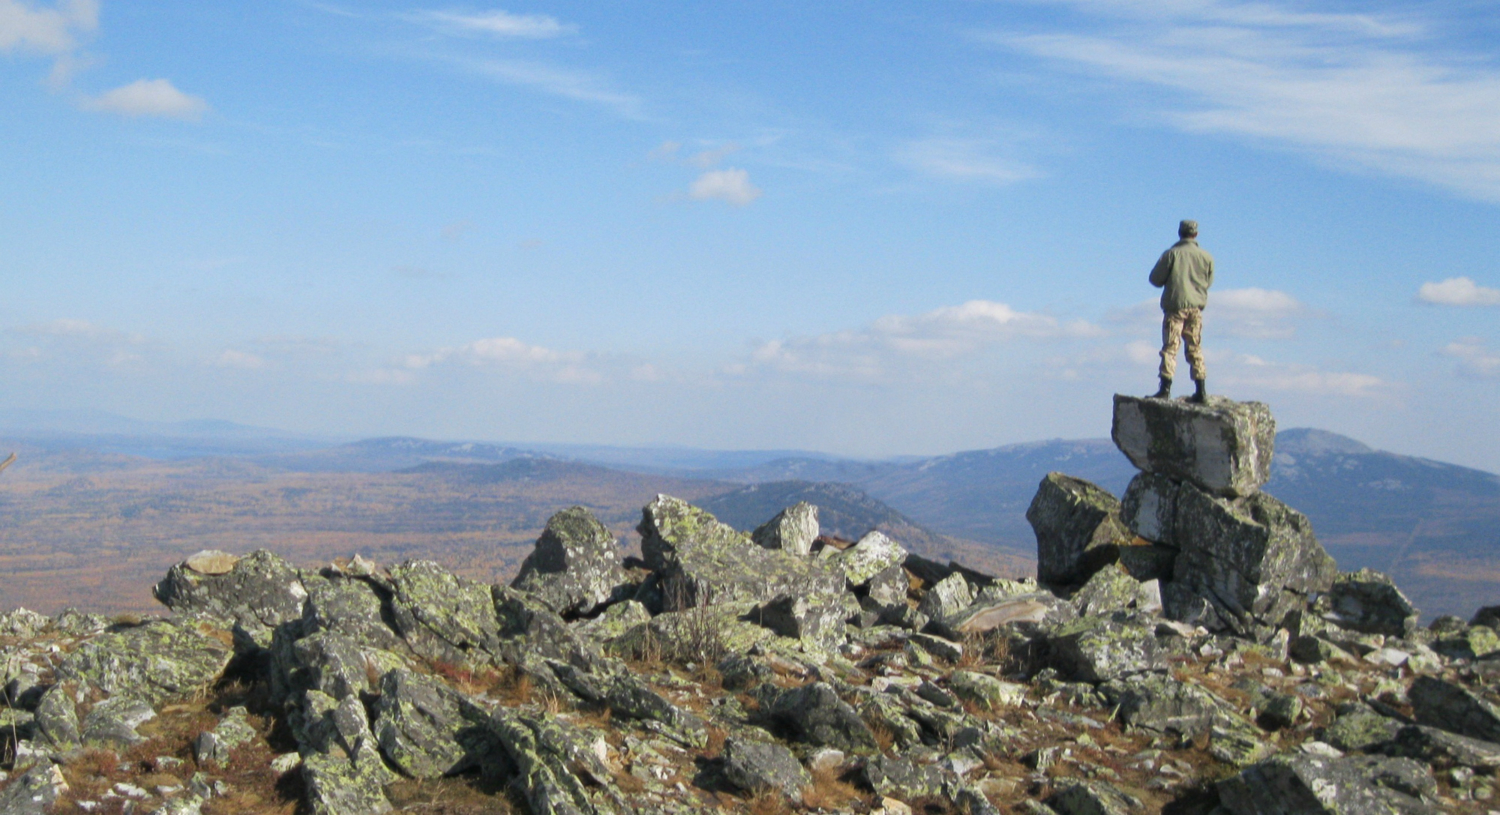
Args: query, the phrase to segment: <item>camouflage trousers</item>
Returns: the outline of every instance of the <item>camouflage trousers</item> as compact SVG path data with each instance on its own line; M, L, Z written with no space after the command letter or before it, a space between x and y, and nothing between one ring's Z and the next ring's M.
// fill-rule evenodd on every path
M1184 341L1192 379L1197 380L1206 380L1206 369L1201 347L1202 311L1197 307L1164 313L1162 328L1162 345L1159 376L1173 380L1176 367L1176 360L1180 340Z

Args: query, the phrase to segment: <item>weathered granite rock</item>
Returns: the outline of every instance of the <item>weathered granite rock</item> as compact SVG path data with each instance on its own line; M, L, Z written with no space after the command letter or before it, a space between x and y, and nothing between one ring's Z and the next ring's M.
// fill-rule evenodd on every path
M1048 803L1060 815L1127 815L1132 812L1144 811L1145 804L1104 781L1068 780L1062 782Z
M33 727L35 740L53 755L60 755L79 749L81 740L80 726L70 689L62 685L54 685L42 694L35 712Z
M1120 720L1132 726L1161 733L1174 733L1185 736L1196 736L1207 732L1216 725L1223 727L1234 725L1241 718L1232 705L1196 684L1177 680L1165 675L1150 674L1106 683L1099 688L1110 704L1117 707Z
M908 555L907 550L880 531L872 531L864 536L852 546L830 557L830 561L843 571L850 587L855 588L868 584L878 575L889 572L892 568L899 568Z
M1185 483L1178 494L1176 523L1181 550L1174 565L1174 592L1164 592L1168 615L1176 619L1191 619L1182 598L1198 597L1214 606L1217 612L1243 632L1255 624L1278 624L1283 616L1305 602L1306 594L1328 590L1336 574L1336 565L1317 540L1306 517L1262 492L1236 500L1220 499Z
M1417 629L1420 614L1386 574L1369 569L1363 569L1356 572L1339 574L1318 603L1318 609L1326 619L1347 630L1392 636L1407 636Z
M954 572L936 583L928 587L919 605L917 610L931 618L942 619L953 617L972 605L974 599L972 587L962 573Z
M1417 676L1407 693L1417 723L1435 727L1465 736L1491 742L1500 742L1500 708L1458 685L1432 676Z
M947 617L933 621L929 627L952 639L961 640L967 635L984 633L1008 625L1027 624L1050 628L1071 621L1078 616L1073 605L1049 592L1034 592L1005 598L986 603L982 602L967 606Z
M394 810L380 783L368 774L358 772L343 756L319 753L314 753L303 757L301 775L306 788L306 798L314 815L383 815Z
M1070 598L1080 615L1101 615L1116 611L1135 609L1150 612L1159 611L1161 607L1160 595L1155 582L1151 581L1149 586L1134 578L1122 567L1117 564L1112 564L1097 570Z
M193 620L153 620L143 624L101 634L80 644L58 664L57 671L61 678L87 683L109 695L128 694L152 704L174 695L198 691L219 677L233 656L229 632Z
M783 510L752 533L752 538L755 543L767 549L782 550L795 555L806 556L810 553L812 544L819 534L818 507L806 502L800 502Z
M947 785L947 780L939 768L933 765L919 765L907 759L878 755L865 762L861 769L862 780L878 794L907 799L934 798L941 797Z
M527 804L529 811L538 815L614 815L630 811L612 790L608 769L590 747L561 723L500 708L493 713L489 727L514 773L511 786ZM589 783L579 778L583 774Z
M1089 482L1054 472L1043 478L1026 514L1036 536L1038 549L1038 579L1045 583L1074 583L1088 578L1084 568L1087 550L1108 545L1130 537L1119 517L1120 503L1105 490Z
M853 754L869 754L878 750L874 735L869 727L849 704L843 701L828 683L817 682L781 692L777 695L769 711L770 720L786 730L791 738L808 744L831 747Z
M1475 614L1471 620L1470 625L1483 625L1495 629L1500 629L1500 605L1481 607Z
M120 750L147 740L135 730L142 724L156 717L156 712L151 705L126 695L118 695L95 703L82 720L82 739L85 745L94 745Z
M651 615L643 604L634 600L628 600L608 606L599 616L592 619L578 621L573 624L576 630L598 642L605 643L620 637L636 626L651 621Z
M1149 472L1140 472L1132 479L1120 501L1120 518L1130 533L1146 540L1168 545L1175 545L1176 501L1181 482L1168 476Z
M410 666L408 660L396 653L366 646L364 641L328 629L295 639L284 629L279 629L272 643L272 689L280 698L295 699L305 690L318 690L336 699L359 693L372 693L379 689L373 683L387 671Z
M1050 664L1064 676L1077 681L1098 683L1125 676L1168 669L1167 651L1160 647L1153 631L1144 627L1104 617L1085 617L1061 626L1053 631L1047 642L1051 653Z
M1238 497L1253 494L1269 479L1276 425L1268 407L1258 402L1237 402L1221 397L1211 397L1205 406L1179 400L1148 399L1116 394L1111 439L1138 469L1191 483L1212 494L1225 497Z
M493 746L488 727L489 715L458 692L437 679L396 669L381 678L381 694L376 705L373 730L383 755L403 773L413 778L435 778L463 771L478 764L481 756Z
M875 603L881 608L891 608L905 605L910 587L910 580L903 566L897 563L882 570L873 576L867 583L867 598Z
M558 512L550 518L533 551L522 563L511 587L530 592L560 615L586 615L610 600L614 589L624 581L624 572L621 566L615 540L606 527L585 507L576 506Z
M395 628L416 655L457 664L487 661L488 657L499 652L499 623L491 588L454 575L433 562L417 560L404 563L392 568L383 586L390 594L390 611Z
M291 719L305 763L310 760L322 775L328 792L336 798L345 794L356 800L384 801L382 786L397 779L397 774L387 767L379 752L363 703L354 695L337 700L317 690L305 692L300 707ZM316 809L316 794L311 796Z
M11 611L0 613L0 636L5 636L27 638L34 637L53 623L51 617L19 607Z
M660 495L643 509L643 518L637 529L641 533L644 561L659 576L663 611L675 611L702 605L741 602L766 602L782 596L800 595L815 601L841 604L846 593L844 572L824 561L797 556L784 550L769 550L753 544L746 536L721 523L709 513L676 498Z
M1401 727L1400 723L1376 712L1368 706L1361 703L1341 708L1338 718L1323 731L1322 740L1340 750L1347 752L1364 751L1379 747L1393 739Z
M313 581L309 586L298 636L308 636L327 631L346 637L364 647L396 652L408 652L406 642L384 621L388 613L374 586L364 579L336 577L327 580Z
M1442 810L1423 802L1422 796L1435 796L1436 785L1426 767L1412 759L1363 756L1328 758L1304 754L1284 754L1271 757L1217 784L1221 805L1234 815L1340 815L1346 813L1437 813Z
M1418 759L1434 767L1447 768L1458 766L1484 770L1492 770L1500 766L1500 744L1455 734L1437 728L1419 725L1412 725L1401 728L1385 747L1385 754Z
M234 706L227 711L225 717L210 731L203 731L194 742L195 757L199 764L211 760L223 763L229 761L232 750L256 738L257 733L247 720L248 710L242 706Z
M832 603L825 598L810 598L798 595L779 597L751 612L751 619L781 636L798 639L811 646L824 649L835 647L846 639L845 621L858 612L858 606L852 595L845 594Z
M259 645L269 643L270 630L283 623L300 618L307 591L300 572L280 556L265 550L257 550L233 563L227 571L199 572L187 561L175 565L153 589L153 597L180 615L206 614L235 623L244 628ZM225 563L219 562L216 569Z
M726 779L737 788L753 793L772 788L795 800L801 800L801 791L812 779L789 749L779 744L749 741L731 737L726 740L721 756L724 762L723 772Z
M43 760L30 767L0 792L0 812L4 815L45 815L58 798L68 792L68 786L60 770L51 761Z
M230 572L240 560L239 556L219 550L202 550L183 561L183 565L195 572L205 575L221 575Z
M1466 626L1463 630L1442 637L1432 644L1433 650L1451 658L1474 660L1487 657L1500 651L1500 637L1495 630L1486 625Z
M1026 686L1011 682L1004 681L988 675L971 671L954 671L947 679L948 688L960 698L974 703L991 710L1020 704L1026 698Z

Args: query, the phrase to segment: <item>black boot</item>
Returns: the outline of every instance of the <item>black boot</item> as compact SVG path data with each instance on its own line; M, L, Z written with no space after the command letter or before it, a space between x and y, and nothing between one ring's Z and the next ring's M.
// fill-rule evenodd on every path
M1159 376L1159 388L1157 392L1146 398L1165 399L1170 398L1170 394L1172 383L1172 379L1165 376Z
M1207 397L1206 388L1204 379L1195 379L1196 392L1187 400L1193 403L1200 404L1205 404Z

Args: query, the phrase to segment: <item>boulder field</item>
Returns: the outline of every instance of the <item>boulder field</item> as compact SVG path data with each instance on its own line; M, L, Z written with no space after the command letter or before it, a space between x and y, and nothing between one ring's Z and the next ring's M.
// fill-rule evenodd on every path
M746 532L665 494L642 508L640 558L630 557L586 507L559 510L511 584L482 584L423 560L383 566L357 556L319 567L297 566L270 552L201 552L172 567L152 591L170 613L155 617L0 613L0 815L53 813L531 813L535 815L812 812L1097 815L1162 812L1209 815L1489 812L1500 810L1494 774L1500 766L1500 608L1418 626L1419 614L1390 580L1375 571L1339 572L1304 516L1264 493L1275 423L1267 406L1212 397L1207 405L1116 396L1113 438L1140 471L1122 498L1059 472L1044 477L1027 515L1037 534L1039 579L1010 580L917 555L878 531L852 542L818 534L817 507L800 503Z

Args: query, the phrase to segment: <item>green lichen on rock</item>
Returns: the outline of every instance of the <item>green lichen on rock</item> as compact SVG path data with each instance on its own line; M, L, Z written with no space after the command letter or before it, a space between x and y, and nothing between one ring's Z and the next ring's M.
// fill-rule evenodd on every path
M57 670L61 677L89 684L108 694L125 693L149 702L157 702L171 696L195 692L207 686L220 676L234 655L229 632L205 622L186 620L154 620L143 624L104 633L82 643L59 663Z

